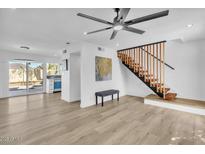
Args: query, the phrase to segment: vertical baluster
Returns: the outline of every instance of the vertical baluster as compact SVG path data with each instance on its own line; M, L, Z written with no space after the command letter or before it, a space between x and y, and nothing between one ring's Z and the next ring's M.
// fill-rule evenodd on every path
M126 61L128 65L129 52L129 50L127 50L127 60Z
M146 58L146 53L147 55L146 50L147 50L145 45L144 50L144 72L143 73L145 77L145 82L146 80L146 68L147 70L146 63L147 63Z
M137 57L137 49L136 48L134 49L135 53L135 66L134 67L136 73L136 69Z
M142 66L141 73L141 75L144 69L143 60L144 59L143 56L144 55L143 46L141 49L141 66L142 64L141 68Z
M134 68L135 58L135 52L134 51L136 50L132 49L132 68Z
M124 56L124 61L126 64L126 57L127 53L125 49L124 51L125 55Z
M128 60L129 54L128 50L126 50L127 54L125 55L127 55L126 60L126 64L128 64Z
M125 63L126 59L126 50L124 50L124 59L123 57Z
M130 68L132 65L132 60L131 62L132 56L132 52L131 51L133 50L129 49L130 53L130 57L129 62Z
M149 74L150 85L151 87L151 75L152 71L151 62L151 45L149 45L149 64L150 68L149 66L150 69Z
M124 56L123 52L125 51L120 52L122 53L121 56L122 62L123 60L123 56Z
M134 61L133 65L134 71L135 73L135 62L136 64L135 59L135 49L133 49L134 55Z
M132 57L132 49L128 49L130 50L130 60Z
M133 53L131 48L130 50L131 58L130 62L131 64L131 69L133 65Z
M157 85L156 89L157 87L157 93L158 91L159 86L158 83L159 83L158 80L158 58L159 60L158 55L158 44L156 44L156 58L157 56L156 63L156 77L157 81Z
M160 73L160 92L162 92L162 70L163 72L162 67L162 47L160 42L160 71L159 69Z
M163 86L164 84L163 89L163 97L165 100L165 94L166 96L165 89L165 44L163 41L162 45L163 49Z
M130 60L130 50L128 50L128 58L127 63L129 66Z
M147 74L148 76L149 72L149 46L147 46ZM147 76L147 82L149 79L149 77Z
M156 80L156 74L155 69L156 71L155 67L155 63L156 61L155 57L156 59L155 52L155 43L153 46L153 78ZM155 86L157 81L156 82L155 80L154 86Z
M139 58L138 48L136 48L136 63L137 63L136 68L136 72L137 72L138 62L139 64L138 60L139 61L138 57Z
M154 45L152 43L152 79L154 79ZM152 86L154 86L155 82L153 82Z
M138 49L138 61L139 59L138 63L139 61L138 69L138 73L139 73L140 61L140 48L136 48Z
M154 46L152 45L151 44L152 48L152 54L151 52L152 58L152 65L151 63L152 67L152 77L153 81L152 86L155 84L154 77L154 68L153 70L154 66Z
M126 64L128 64L129 51L127 49L127 53Z
M125 49L123 52L123 63L125 60Z
M153 71L152 68L153 68L152 65L153 58L152 55L152 45L150 45L150 80L152 80ZM152 86L152 83L154 82L151 82L150 86Z
M146 46L146 75L148 74L148 68L149 70L148 61L148 46ZM146 77L146 81L147 81L147 77Z
M132 49L130 49L131 55L131 68L133 68L133 54Z

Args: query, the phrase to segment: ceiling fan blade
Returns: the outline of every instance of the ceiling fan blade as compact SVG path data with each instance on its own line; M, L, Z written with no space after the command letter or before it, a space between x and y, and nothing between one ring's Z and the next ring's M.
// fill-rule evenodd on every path
M99 22L110 25L112 25L114 24L110 22L105 20L94 17L84 14L80 13L76 14L81 17L82 17L93 20Z
M131 20L125 22L125 25L130 25L142 22L154 19L159 18L165 16L167 16L169 14L169 10L165 10L167 11L164 11L152 14L142 17Z
M110 40L114 39L118 31L114 30L110 38Z
M99 32L108 30L112 28L113 27L108 27L106 28L97 30L85 33L87 34L91 34Z
M138 34L142 34L146 31L141 30L131 27L124 26L123 29L124 30L131 32L133 32Z
M123 22L126 18L130 10L130 8L121 8L119 12L118 18L118 22L119 20Z

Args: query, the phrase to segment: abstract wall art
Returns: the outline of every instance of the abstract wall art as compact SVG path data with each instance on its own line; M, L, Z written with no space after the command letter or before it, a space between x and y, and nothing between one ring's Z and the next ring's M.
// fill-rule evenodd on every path
M112 59L110 58L108 58L96 56L95 59L95 73L96 81L101 81L112 80Z

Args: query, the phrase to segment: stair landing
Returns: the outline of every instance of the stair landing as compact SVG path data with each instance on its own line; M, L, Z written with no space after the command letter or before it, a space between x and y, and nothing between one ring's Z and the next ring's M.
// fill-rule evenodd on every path
M151 94L151 95L146 96L144 99L144 103L150 105L152 105L165 108L172 109L180 111L192 113L200 115L205 115L205 101L192 100L188 99L181 98L177 98L174 100L165 100L156 95Z

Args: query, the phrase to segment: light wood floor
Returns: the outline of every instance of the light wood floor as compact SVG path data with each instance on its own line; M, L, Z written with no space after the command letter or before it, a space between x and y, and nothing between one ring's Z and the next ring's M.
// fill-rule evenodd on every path
M143 104L143 99L135 97L127 96L120 98L120 102L106 102L104 108L99 105L83 109L79 107L80 103L67 103L61 100L60 99L60 93L54 94L42 94L17 97L0 100L0 144L205 144L205 116L200 116L188 113L172 110L160 108Z

